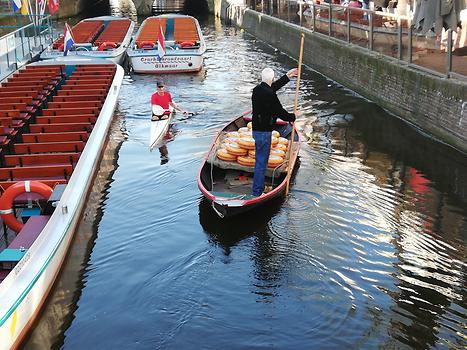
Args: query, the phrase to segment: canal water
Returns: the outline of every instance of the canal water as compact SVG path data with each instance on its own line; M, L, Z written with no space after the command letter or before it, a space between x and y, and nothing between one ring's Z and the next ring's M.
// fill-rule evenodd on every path
M298 121L302 142L299 168L288 197L278 204L229 221L220 221L197 189L196 174L216 132L235 115L250 108L250 96L262 68L269 65L281 74L296 66L296 61L240 30L210 18L201 23L208 47L203 72L191 75L162 76L175 101L197 115L186 119L178 114L165 147L151 152L148 148L149 126L149 100L159 77L126 73L108 146L81 225L64 268L24 349L435 349L466 348L466 326L467 157L434 140L375 105L308 68L303 71L299 100L303 113ZM286 108L291 109L296 85L289 83L279 94Z

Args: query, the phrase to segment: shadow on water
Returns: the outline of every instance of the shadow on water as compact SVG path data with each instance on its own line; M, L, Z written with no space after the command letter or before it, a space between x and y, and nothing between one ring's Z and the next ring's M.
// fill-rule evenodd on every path
M199 203L199 217L200 223L203 229L209 236L211 242L218 244L223 248L226 255L230 255L230 249L242 240L252 236L265 234L269 222L272 217L279 212L281 206L284 201L283 197L278 198L264 206L240 216L222 219L215 213L211 206L210 202L203 197Z
M36 321L37 325L22 343L21 348L27 350L58 349L62 348L65 338L65 330L68 329L74 319L74 313L78 308L78 302L86 283L86 274L90 266L89 259L98 236L100 222L104 214L105 205L113 181L112 177L118 166L118 154L126 136L121 127L121 117L116 116L110 128L110 135L101 160L100 167L93 181L93 185L87 199L87 203L76 231L68 254L55 284L44 305L44 310Z

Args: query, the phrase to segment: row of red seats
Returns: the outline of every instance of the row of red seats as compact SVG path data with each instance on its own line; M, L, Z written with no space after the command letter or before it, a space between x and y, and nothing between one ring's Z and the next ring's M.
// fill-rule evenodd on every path
M130 20L113 20L115 21L110 21L103 31L99 36L94 42L94 46L98 46L106 42L112 42L118 45L120 45L127 33L131 23Z
M103 21L93 21L95 20L89 21L82 21L75 25L71 30L74 42L77 43L93 43L96 38L99 34L102 29L103 25ZM64 37L62 36L53 43L53 49L59 50L63 50Z
M58 87L55 94L48 99L45 107L38 111L27 127L28 132L22 133L11 147L10 154L4 154L4 167L0 168L0 186L3 191L17 181L30 180L38 180L53 187L57 184L65 184L70 177L95 123L112 81L115 73L115 66L102 64L98 66L77 66L75 72Z

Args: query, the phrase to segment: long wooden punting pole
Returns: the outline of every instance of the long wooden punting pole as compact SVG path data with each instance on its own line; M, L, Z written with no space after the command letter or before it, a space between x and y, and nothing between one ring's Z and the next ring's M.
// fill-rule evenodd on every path
M304 42L304 33L301 33L301 39L299 55L298 68L298 72L296 84L296 88L294 104L294 112L297 112L298 108L298 101L299 87L301 75L302 61ZM289 154L287 172L287 177L286 190L285 195L288 195L291 176L292 169L291 164L291 159L293 150L293 146L295 134L295 121L292 124L292 130L291 141L289 145Z

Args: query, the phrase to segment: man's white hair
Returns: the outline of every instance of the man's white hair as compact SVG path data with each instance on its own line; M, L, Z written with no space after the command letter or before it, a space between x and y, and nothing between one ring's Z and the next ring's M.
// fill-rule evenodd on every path
M266 82L264 83L270 84L273 82L274 76L274 72L272 68L266 67L268 68L264 68L261 73L262 82Z

